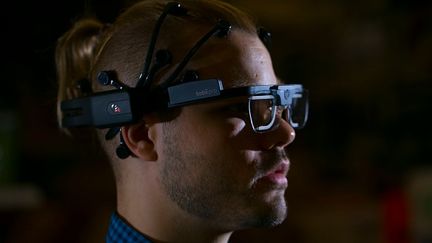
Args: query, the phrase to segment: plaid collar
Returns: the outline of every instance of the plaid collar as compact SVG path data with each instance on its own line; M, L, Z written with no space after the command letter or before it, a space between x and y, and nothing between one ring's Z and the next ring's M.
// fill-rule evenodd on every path
M124 219L116 212L112 214L108 231L106 235L106 243L151 243L151 241L147 239L144 235L134 228Z

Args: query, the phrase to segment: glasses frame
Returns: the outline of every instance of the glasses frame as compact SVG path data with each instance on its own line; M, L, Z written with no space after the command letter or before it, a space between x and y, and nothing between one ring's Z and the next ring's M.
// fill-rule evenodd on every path
M74 99L62 102L61 107L64 114L62 124L66 127L73 127L92 126L100 128L113 128L137 122L143 115L154 112L158 112L180 107L222 99L246 96L251 100L270 96L274 99L273 106L274 112L271 123L263 127L255 127L251 115L250 105L248 105L249 118L252 126L255 132L264 132L273 128L276 117L276 107L282 107L292 114L291 106L295 98L305 98L303 124L298 124L292 121L291 115L284 119L294 128L298 129L302 128L307 121L308 111L308 91L300 84L274 85L257 85L224 89L221 80L217 79L209 79L205 80L191 81L172 85L165 88L160 87L150 92L146 89L140 87L123 89L111 91L100 92L92 96Z
M271 130L276 127L275 125L277 110L282 108L282 113L286 110L287 114L285 119L294 129L300 129L304 127L308 117L308 91L300 84L268 85L256 85L224 89L221 81L217 79L211 79L207 80L201 80L178 84L171 86L166 89L155 93L155 97L160 97L153 100L153 107L164 107L168 109L223 99L239 97L240 96L248 96L248 113L251 126L255 132L265 132ZM263 126L256 126L253 121L251 106L251 102L255 100L261 100L264 99L271 99L273 103L270 123ZM293 100L297 98L305 98L303 124L295 123L291 118Z
M255 96L250 96L248 99L248 113L250 121L250 123L252 127L255 132L264 132L270 130L273 126L275 122L276 118L276 107L275 103L276 99L273 95L257 95ZM272 100L271 113L271 118L270 122L266 125L258 126L254 123L252 108L252 102L257 100Z

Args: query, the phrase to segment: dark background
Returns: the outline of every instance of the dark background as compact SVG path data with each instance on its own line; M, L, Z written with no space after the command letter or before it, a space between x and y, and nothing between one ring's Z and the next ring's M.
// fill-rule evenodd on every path
M231 242L389 242L432 242L432 169L430 155L432 148L431 114L432 74L432 1L385 0L344 1L340 0L292 1L274 0L260 1L233 0L229 2L250 12L273 34L272 52L275 68L280 76L289 81L302 83L310 90L311 100L310 122L305 129L297 132L297 138L290 150L292 162L288 191L289 217L283 225L272 229L249 230L235 233ZM79 143L61 133L57 127L55 112L56 87L53 57L56 40L80 16L92 14L109 23L129 1L59 1L51 3L25 0L4 3L1 13L2 32L0 113L0 242L102 242L110 214L115 207L115 189L109 165L94 148L93 142Z

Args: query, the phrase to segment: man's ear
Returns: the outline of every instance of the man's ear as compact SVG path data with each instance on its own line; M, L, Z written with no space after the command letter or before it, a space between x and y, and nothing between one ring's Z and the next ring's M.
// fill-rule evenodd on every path
M158 157L157 150L156 152L155 145L154 136L151 136L152 129L150 127L143 119L140 122L122 127L122 130L121 130L124 141L132 153L133 155L146 161L156 161Z

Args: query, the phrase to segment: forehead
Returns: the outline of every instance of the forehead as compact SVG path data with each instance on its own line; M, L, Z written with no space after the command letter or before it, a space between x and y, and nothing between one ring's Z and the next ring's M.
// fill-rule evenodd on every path
M222 80L223 84L225 88L237 87L253 85L270 85L279 83L274 72L270 55L266 48L260 39L255 35L236 30L231 32L226 38L219 38L215 37L205 44L202 48L192 60L188 68L198 71L201 79L216 78Z

